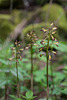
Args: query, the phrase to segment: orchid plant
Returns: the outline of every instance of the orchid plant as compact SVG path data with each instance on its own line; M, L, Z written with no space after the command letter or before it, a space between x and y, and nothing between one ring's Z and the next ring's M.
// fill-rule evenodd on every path
M40 42L42 45L43 46L39 48L39 52L41 52L42 51L42 53L40 55L41 58L44 54L43 51L45 51L46 49L46 57L47 61L46 65L47 69L46 69L47 83L47 100L49 99L49 90L48 77L48 64L50 59L51 61L51 53L55 54L56 56L56 52L50 49L50 47L51 45L55 45L58 46L58 41L55 37L57 27L52 23L51 23L49 28L48 29L42 28L42 30L40 31L44 32L45 36L43 40ZM50 42L50 40L52 40L51 44Z

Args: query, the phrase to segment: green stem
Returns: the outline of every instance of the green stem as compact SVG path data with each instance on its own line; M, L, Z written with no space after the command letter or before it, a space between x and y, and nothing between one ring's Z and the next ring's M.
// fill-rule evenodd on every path
M5 100L9 100L9 84L6 84L5 87ZM9 72L4 73L6 74L6 80L8 80Z
M53 93L54 85L53 75L53 71L52 62L52 54L53 48L51 48L51 59L50 64L51 76L52 83L51 94ZM53 100L53 95L52 98ZM53 41L52 42L53 44Z
M50 66L51 75L52 87L53 85L53 73L52 62L52 55L51 53L51 57ZM51 96L53 92L53 86L51 89ZM53 100L53 95L52 98Z
M8 85L6 83L5 88L5 100L8 100Z
M17 51L18 53L18 48L16 46L16 67L17 79L17 96L19 99L19 83L18 72L18 64L17 57L18 59Z
M49 36L48 38L47 49L46 53L47 63L47 100L48 100L49 96L49 90L48 79L48 66L49 56L48 52L49 44Z
M33 92L33 53L32 46L32 42L31 44L31 89Z

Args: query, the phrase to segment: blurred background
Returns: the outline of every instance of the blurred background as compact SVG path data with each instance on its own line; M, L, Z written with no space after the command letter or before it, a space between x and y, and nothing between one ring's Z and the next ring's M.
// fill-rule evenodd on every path
M3 43L7 38L7 37L11 35L12 33L15 40L17 37L21 38L19 37L23 38L27 32L33 29L34 30L36 30L36 33L39 34L40 34L40 31L37 31L41 29L41 27L44 27L46 23L49 24L52 22L54 22L58 27L58 31L57 38L59 39L66 40L67 38L67 0L0 0L0 39Z
M47 29L52 22L58 27L56 36L55 36L59 41L59 47L54 47L57 52L57 56L53 55L52 63L54 74L54 85L55 87L52 95L50 90L50 98L49 100L67 100L67 0L0 0L0 100L14 100L10 98L9 95L10 94L16 95L16 85L15 87L16 81L16 77L17 77L16 73L15 64L14 62L10 63L7 59L11 57L11 52L10 47L14 46L14 44L15 40L22 41L23 39L23 47L25 47L27 43L26 36L26 34L30 31L34 30L37 35L40 38L38 39L43 39L44 34L40 31L42 28L43 26L44 28L47 27ZM45 71L46 61L46 57L42 57L42 58L39 57L39 53L36 51L34 54L34 95L36 95L38 97L33 100L44 100L46 93L45 95L46 85L46 74L44 73ZM29 50L24 52L23 57L24 57L23 62L19 62L19 72L20 90L21 94L25 95L25 92L29 90L30 88L30 65L31 67L30 60L30 52ZM49 85L49 86L51 90L52 83L51 79L49 76ZM49 68L49 75L50 77L51 75L50 66ZM51 96L56 96L55 97L54 99L51 99ZM35 52L35 47L34 50ZM40 77L38 76L41 75Z

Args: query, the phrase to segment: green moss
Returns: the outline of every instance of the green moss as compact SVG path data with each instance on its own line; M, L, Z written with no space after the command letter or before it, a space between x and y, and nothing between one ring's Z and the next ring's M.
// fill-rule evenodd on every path
M11 15L7 14L0 14L0 39L3 41L8 37L13 30L17 25L18 24L23 20L21 19L24 19L27 14L25 11L22 11L14 10Z
M10 22L5 20L4 22L2 21L0 21L1 25L0 30L0 38L2 41L6 39L9 35L12 30L13 30L13 26Z
M42 7L42 11L40 17L41 15L42 20L45 21L46 15L48 12L48 8L49 10L49 16L48 20L49 22L53 22L57 20L59 17L60 15L61 16L61 19L60 17L59 23L63 24L61 23L66 21L66 18L64 10L60 5L54 4L51 5L50 10L49 8L49 4L46 4L46 5ZM63 15L62 16L61 15L62 13Z
M58 32L60 37L64 40L67 40L67 23L66 22L62 24L59 24Z
M14 28L14 26L11 21L11 16L9 15L4 15L6 14L2 15L1 13L0 18L0 39L3 41L8 37L10 33Z
M11 16L8 14L0 14L0 19L5 19L10 20Z
M23 18L24 19L27 15L28 13L26 11L20 10L13 10L12 15L12 19L15 24L17 24L21 22Z

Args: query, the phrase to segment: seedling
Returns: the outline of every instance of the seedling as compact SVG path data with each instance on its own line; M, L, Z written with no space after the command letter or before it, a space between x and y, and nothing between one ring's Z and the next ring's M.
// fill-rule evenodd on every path
M27 100L32 100L37 96L33 96L33 92L32 91L28 91L28 93L27 91L25 96L21 96Z

